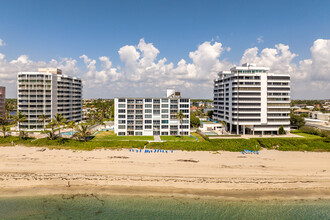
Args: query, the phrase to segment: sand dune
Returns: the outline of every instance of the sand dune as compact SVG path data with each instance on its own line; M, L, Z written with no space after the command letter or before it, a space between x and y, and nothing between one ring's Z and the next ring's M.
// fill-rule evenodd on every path
M142 153L130 152L126 149L118 150L100 150L88 151L54 150L16 146L16 147L0 147L0 196L47 194L78 193L93 193L112 194L116 193L131 194L162 194L199 195L234 198L330 198L330 152L283 152L272 150L262 150L259 155L245 155L235 152L192 152L174 151L174 153ZM66 187L69 180L71 187Z

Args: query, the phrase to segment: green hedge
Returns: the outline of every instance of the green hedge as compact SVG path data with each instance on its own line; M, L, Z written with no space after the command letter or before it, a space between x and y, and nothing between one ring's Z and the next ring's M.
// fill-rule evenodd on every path
M148 142L138 141L92 141L84 142L72 139L67 139L65 138L61 140L60 139L54 140L50 140L46 138L42 138L28 143L25 143L25 145L32 146L46 146L54 148L68 149L85 150L92 150L98 148L115 148L113 149L120 148L140 148L145 146Z
M275 147L273 146L278 146L277 150L284 151L330 151L330 143L329 138L311 138L307 139L303 138L258 138L260 139L255 139L259 142L261 146L266 148L268 149L272 149Z
M30 142L32 142L30 141L34 139L32 138L28 138L20 140L21 139L17 136L8 136L4 138L2 137L0 137L0 145L7 145L5 146L11 145L12 141L13 142L16 144L22 144Z
M291 131L291 133L300 133L300 132L309 134L316 135L323 137L330 137L330 131L328 130L323 130L316 128L308 126L303 126L298 129L300 130Z
M216 151L220 150L227 151L242 151L246 149L249 150L260 150L260 148L259 144L256 140L246 139L216 139L218 140L213 140L201 142L164 142L160 143L156 142L149 143L147 146L148 148L159 149L179 150L198 151Z

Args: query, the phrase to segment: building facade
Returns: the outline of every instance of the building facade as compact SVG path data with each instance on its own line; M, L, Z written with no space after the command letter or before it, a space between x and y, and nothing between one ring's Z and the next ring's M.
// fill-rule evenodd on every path
M290 130L290 74L276 74L268 72L271 69L264 67L258 67L254 64L246 63L239 67L234 67L227 71L223 71L218 74L218 78L214 82L214 114L213 116L215 120L224 121L226 124L226 130L238 134L277 134L281 124L287 132Z
M5 118L6 118L6 88L1 86L0 87L0 117Z
M17 81L18 89L17 93L18 95L18 111L22 112L27 117L27 121L21 124L21 128L27 130L38 130L43 129L43 121L39 119L39 115L45 115L50 118L58 113L63 115L68 121L82 121L82 82L80 78L63 75L61 69L51 68L41 68L36 72L22 72L18 73L18 83Z
M181 98L180 93L171 90L167 90L167 96L164 98L115 98L114 102L115 106L115 133L120 136L127 135L143 135L147 136L158 135L190 135L190 98ZM180 111L183 113L185 119L181 120L177 119L177 116Z

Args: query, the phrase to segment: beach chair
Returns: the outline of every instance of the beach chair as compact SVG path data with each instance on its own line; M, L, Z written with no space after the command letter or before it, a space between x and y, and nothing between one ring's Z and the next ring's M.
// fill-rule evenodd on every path
M173 150L171 150L171 153L173 153Z
M259 153L260 152L256 151L256 154L259 155Z
M244 156L245 152L244 151L241 152Z

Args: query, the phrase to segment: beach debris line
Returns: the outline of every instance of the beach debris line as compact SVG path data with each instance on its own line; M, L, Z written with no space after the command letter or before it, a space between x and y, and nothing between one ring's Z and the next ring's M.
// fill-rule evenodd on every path
M198 160L188 159L179 159L175 161L183 162L187 162L198 163L199 161Z

